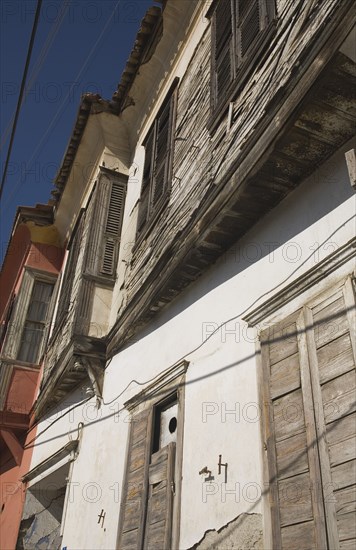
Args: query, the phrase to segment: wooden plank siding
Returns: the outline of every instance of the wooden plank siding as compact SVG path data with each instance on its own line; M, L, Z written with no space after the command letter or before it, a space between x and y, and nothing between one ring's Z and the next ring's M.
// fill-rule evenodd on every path
M108 337L108 351L110 356L141 327L194 280L316 168L353 135L356 115L350 91L354 68L343 54L337 53L343 34L347 35L353 3L325 0L322 11L308 8L307 3L289 0L276 2L277 12L276 27L259 56L251 62L248 73L216 124L211 128L211 26L207 26L179 82L170 199L150 229L133 249L126 273L122 304L118 314L118 320ZM132 213L134 223L139 209L138 204ZM162 96L158 101L158 110L164 102ZM321 49L323 62L317 61Z
M303 308L282 322L261 333L263 383L267 386L265 391L267 402L268 417L264 419L265 430L271 440L267 450L275 464L269 471L273 548L326 548L331 550L356 546L355 523L356 497L355 473L356 445L356 420L355 405L356 383L355 358L351 342L351 336L355 320L355 301L350 278L346 283ZM277 479L278 495L273 489Z

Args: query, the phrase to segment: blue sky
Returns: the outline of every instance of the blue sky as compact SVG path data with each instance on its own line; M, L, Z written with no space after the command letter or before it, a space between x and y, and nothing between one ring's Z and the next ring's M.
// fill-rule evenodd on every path
M1 205L1 260L6 249L16 209L20 205L32 206L38 203L48 203L53 185L53 180L62 160L76 117L81 94L85 92L95 92L106 98L110 98L115 90L132 47L142 19L148 7L155 4L154 0L43 0L42 8L27 81L26 92L19 118ZM1 173L2 175L10 136L12 117L14 116L32 28L36 6L36 0L0 0L1 48L0 54L1 86L0 116L1 124Z

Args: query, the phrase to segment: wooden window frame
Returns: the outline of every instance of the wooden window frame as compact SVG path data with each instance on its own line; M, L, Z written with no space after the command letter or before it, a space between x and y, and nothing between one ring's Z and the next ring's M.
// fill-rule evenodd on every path
M57 279L56 275L32 268L25 267L23 277L19 291L16 295L8 325L8 329L5 335L2 351L4 357L13 359L16 362L20 350L23 332L31 299L33 289L36 282L43 283L47 283L53 285L52 296L47 308L46 317L41 342L38 350L36 363L31 363L19 360L23 364L39 365L42 357L44 348L48 335L50 325L49 320L49 315L51 311L51 302L54 294L55 284Z
M264 46L269 42L275 31L276 25L276 0L250 0L250 4L244 13L241 22L239 18L238 9L240 0L215 0L206 16L211 20L211 35L212 39L211 54L211 114L208 124L209 131L215 130L227 111L230 103L234 100L249 77L256 64L264 61L268 52ZM217 83L216 50L216 19L220 1L230 2L231 22L231 31L224 47L230 49L230 69L231 79L222 96L218 98ZM246 51L242 52L241 28L258 4L259 10L259 30L257 34L251 41Z
M178 85L179 79L175 78L171 87L158 112L152 125L143 141L143 145L145 148L145 156L139 204L136 237L136 241L139 241L147 235L168 203L171 189L174 149L174 137L176 118L178 90ZM155 199L157 166L158 158L158 147L160 135L159 123L168 105L169 107L167 138L167 145L159 167L164 173L162 184L162 191L157 200Z
M48 323L48 314L50 310L51 303L51 299L53 295L55 284L51 281L45 281L35 278L33 283L30 297L21 333L19 345L16 356L17 359L25 363L38 364L40 360L44 340ZM51 288L47 303L46 301L39 302L45 305L44 319L40 319L34 318L30 316L30 309L35 300L34 291L40 285L46 285ZM28 336L30 336L29 340L30 342L29 347L26 352L25 344ZM32 341L33 337L31 335L33 331L40 334Z

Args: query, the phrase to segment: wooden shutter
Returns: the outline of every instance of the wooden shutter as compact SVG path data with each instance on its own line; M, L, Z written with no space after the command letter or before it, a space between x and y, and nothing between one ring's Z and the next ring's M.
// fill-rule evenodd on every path
M261 334L266 445L270 480L269 491L273 548L294 549L307 548L324 549L351 548L355 543L355 486L352 470L355 466L356 434L355 409L355 350L352 343L354 319L354 297L349 280L345 287L318 301L311 307L306 307L287 319Z
M256 39L260 31L262 18L261 0L238 0L237 5L237 31L238 53L238 64L242 63L246 55Z
M118 256L118 252L120 240L125 201L126 187L118 182L113 181L111 184L110 197L107 204L106 211L106 218L104 232L102 238L101 250L102 250L101 264L100 273L106 275L114 275L116 272L116 267Z
M213 23L213 53L212 57L213 65L213 73L214 77L212 93L214 106L219 102L223 101L226 96L229 86L233 79L234 72L233 49L233 15L231 5L231 0L220 0L217 4L214 14Z
M149 484L147 514L145 532L144 549L148 550L167 549L171 548L172 512L174 489L174 472L175 450L175 442L170 444L153 454L149 468Z
M151 446L152 415L150 410L146 410L133 416L130 433L125 478L122 496L119 531L118 546L119 550L140 550L142 549L147 496L147 482L148 468Z

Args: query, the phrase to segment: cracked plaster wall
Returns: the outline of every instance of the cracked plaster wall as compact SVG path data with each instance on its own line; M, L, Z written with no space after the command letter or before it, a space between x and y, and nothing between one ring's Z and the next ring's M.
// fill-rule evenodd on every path
M262 516L259 514L242 514L217 531L215 529L207 531L202 539L189 550L228 550L232 549L237 550L263 550Z

